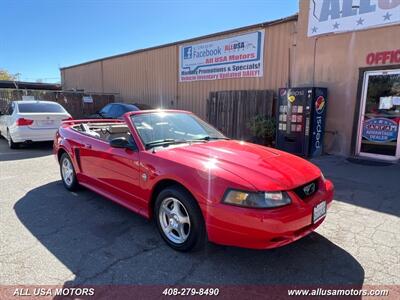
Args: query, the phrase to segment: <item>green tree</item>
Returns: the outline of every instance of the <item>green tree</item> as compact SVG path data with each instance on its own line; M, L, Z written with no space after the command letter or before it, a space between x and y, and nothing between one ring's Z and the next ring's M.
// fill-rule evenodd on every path
M4 69L0 69L0 80L16 80L16 76L8 72L8 71Z

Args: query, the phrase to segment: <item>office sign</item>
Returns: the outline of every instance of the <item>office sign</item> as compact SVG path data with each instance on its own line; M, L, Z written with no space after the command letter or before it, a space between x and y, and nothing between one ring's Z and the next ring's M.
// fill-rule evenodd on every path
M264 38L264 31L260 30L246 34L235 36L229 38L188 45L180 46L179 51L179 81L183 82L205 80L212 80L234 78L259 77L263 77L263 60Z
M313 36L322 34L333 33L348 31L360 30L372 27L392 25L400 22L400 0L310 0L308 31L308 36Z
M393 50L376 52L372 52L366 55L366 63L369 65L390 64L396 63L400 63L400 49L396 49L398 50Z

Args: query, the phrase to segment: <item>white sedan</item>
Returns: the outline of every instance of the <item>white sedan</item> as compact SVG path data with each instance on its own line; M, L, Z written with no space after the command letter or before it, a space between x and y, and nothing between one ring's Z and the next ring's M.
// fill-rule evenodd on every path
M62 121L68 120L72 119L71 115L59 104L55 102L45 101L12 101L8 106L5 112L0 113L0 134L8 140L9 147L13 149L18 148L19 144L27 142L49 141L53 140L56 132Z

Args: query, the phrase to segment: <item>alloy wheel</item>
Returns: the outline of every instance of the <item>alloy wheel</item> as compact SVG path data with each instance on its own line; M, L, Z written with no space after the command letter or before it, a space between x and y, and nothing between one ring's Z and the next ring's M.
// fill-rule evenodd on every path
M69 186L71 186L73 182L74 178L74 173L72 165L68 158L64 158L62 162L62 168L61 166L62 175L64 182Z
M188 238L190 233L191 227L190 218L186 208L178 199L172 197L168 197L162 201L159 211L159 219L161 227L166 237L172 242L177 244L181 244L185 242Z

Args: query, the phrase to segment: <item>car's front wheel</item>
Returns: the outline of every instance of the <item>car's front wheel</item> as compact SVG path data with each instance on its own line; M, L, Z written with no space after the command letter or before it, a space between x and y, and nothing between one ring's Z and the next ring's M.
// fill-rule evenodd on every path
M161 191L156 200L155 205L155 217L158 229L162 237L169 246L174 249L180 251L185 251L196 250L202 247L206 239L206 232L203 217L195 199L184 189L179 186L172 186Z
M75 172L73 164L68 154L67 153L63 153L60 159L60 171L62 180L64 185L68 190L73 191L77 190L79 186L76 176L76 172Z

